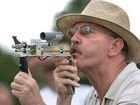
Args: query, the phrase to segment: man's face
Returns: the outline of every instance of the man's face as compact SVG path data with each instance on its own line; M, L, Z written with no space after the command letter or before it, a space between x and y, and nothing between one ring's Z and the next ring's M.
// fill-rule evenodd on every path
M108 35L110 33L107 30L100 26L94 24L88 23L79 23L74 26L76 31L75 32L71 38L72 45L72 49L74 49L72 55L75 60L77 60L77 65L80 70L89 69L93 67L95 67L101 64L106 60L107 60L108 54L108 52L111 46L111 40L114 38ZM89 28L90 26L90 31L86 33L86 28ZM85 29L85 34L84 31L84 27ZM83 27L83 31L82 29Z

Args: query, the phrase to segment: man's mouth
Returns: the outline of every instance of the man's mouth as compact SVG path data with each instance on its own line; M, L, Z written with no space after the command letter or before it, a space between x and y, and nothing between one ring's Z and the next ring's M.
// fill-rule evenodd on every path
M82 54L82 52L80 48L76 45L72 45L74 46L71 46L71 50L72 50L71 54L77 53Z
M75 49L71 49L71 54L76 52L76 50Z

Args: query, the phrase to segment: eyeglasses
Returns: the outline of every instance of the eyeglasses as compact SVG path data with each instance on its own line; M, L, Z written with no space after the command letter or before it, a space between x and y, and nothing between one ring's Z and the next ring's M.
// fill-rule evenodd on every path
M81 29L76 29L75 27L68 29L67 34L68 37L71 38L72 38L76 31L79 30L79 33L82 35L87 35L91 33L92 32L93 33L95 32L91 31L91 27L86 25L81 27L79 28Z
M68 29L67 34L67 36L71 39L77 30L79 30L80 35L84 35L82 36L87 35L88 35L92 32L94 34L95 34L93 30L97 30L95 29L91 29L91 27L86 25L83 26L79 28L81 29L76 29L75 27ZM128 52L128 47L126 42L125 41L126 40L122 40L124 41L124 48L123 47L122 51L127 52ZM116 38L120 38L123 39L123 38L110 30L112 34L111 35L112 37L116 39Z

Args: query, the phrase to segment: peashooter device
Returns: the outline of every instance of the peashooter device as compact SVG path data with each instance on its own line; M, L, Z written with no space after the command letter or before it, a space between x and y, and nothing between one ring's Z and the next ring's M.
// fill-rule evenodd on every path
M12 45L12 48L14 48L16 53L18 53L20 55L19 60L19 65L20 71L22 71L28 73L28 70L27 57L33 56L37 56L41 61L47 59L49 57L65 57L69 60L69 64L72 65L72 61L73 59L71 55L65 55L65 52L71 52L71 50L64 50L66 49L62 46L59 47L59 50L52 50L52 45L53 45L60 41L64 36L65 35L61 32L42 32L40 35L40 39L32 39L29 44L25 41L20 42L20 41L17 40L16 36L12 36L15 43L15 44ZM70 86L67 86L68 92L70 94L74 94L74 87Z

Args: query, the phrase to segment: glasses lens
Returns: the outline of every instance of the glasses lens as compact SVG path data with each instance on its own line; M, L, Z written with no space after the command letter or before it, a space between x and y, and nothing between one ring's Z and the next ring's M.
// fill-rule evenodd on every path
M75 33L76 32L76 28L70 28L67 33L67 35L69 38L73 38L72 37Z
M85 35L89 34L90 32L90 26L82 26L80 29L80 34Z
M90 29L91 29L90 26L83 26L81 27L80 28L79 33L82 35L87 35L91 32ZM70 38L72 38L76 31L76 30L75 26L74 28L70 28L67 32L67 36Z

